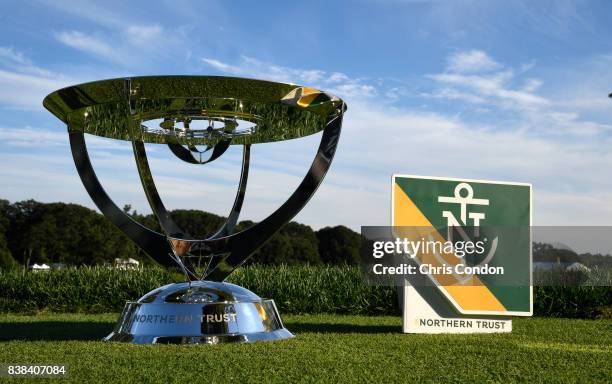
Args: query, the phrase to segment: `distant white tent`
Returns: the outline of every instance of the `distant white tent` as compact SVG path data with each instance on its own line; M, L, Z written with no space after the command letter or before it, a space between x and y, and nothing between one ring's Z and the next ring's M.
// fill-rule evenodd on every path
M574 262L566 268L566 270L571 271L577 272L579 271L586 272L590 272L590 269L584 265L578 262Z
M553 271L557 270L578 272L576 271L590 272L590 268L586 267L584 264L577 262L542 262L535 261L533 264L533 271Z
M39 265L39 264L36 263L29 267L34 271L40 271L49 270L51 269L50 266L44 263Z
M139 267L139 261L132 258L123 259L121 258L117 258L116 257L114 266L118 269L138 269Z

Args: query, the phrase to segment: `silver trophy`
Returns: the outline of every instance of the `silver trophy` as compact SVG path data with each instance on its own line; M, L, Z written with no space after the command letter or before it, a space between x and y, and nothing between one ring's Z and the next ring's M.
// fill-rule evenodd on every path
M258 80L224 77L200 76L155 76L105 80L68 87L51 93L43 101L44 106L67 125L73 158L83 184L100 211L151 257L162 265L180 267L186 277L186 282L166 285L149 292L137 301L127 302L114 331L104 339L142 344L159 343L200 343L247 342L294 337L283 325L273 300L263 299L247 289L223 281L278 230L302 209L318 188L330 166L337 146L346 105L341 99L313 88ZM243 149L241 175L234 203L224 224L212 235L204 239L196 239L177 225L168 213L156 188L147 159L145 143L166 145L175 156L188 163L201 165L213 162L227 151L230 145L241 145ZM279 208L262 221L237 233L235 229L245 196L249 166L251 145L293 139L313 134L323 130L320 144L312 165L296 190ZM85 142L85 133L114 139L131 141L140 179L150 206L162 230L160 234L135 221L113 202L98 180L89 158Z

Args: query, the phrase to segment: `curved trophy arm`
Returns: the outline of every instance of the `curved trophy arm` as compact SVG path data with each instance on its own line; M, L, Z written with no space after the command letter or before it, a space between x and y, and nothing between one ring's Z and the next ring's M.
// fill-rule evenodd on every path
M148 201L153 213L157 219L162 229L167 235L172 237L191 238L189 234L180 228L171 217L169 213L166 209L158 192L153 179L148 162L144 142L137 140L133 140L132 145L137 167L143 188ZM196 280L197 278L193 273L193 265L189 259L184 259L178 256L172 243L170 242L174 258L177 263L185 273L189 280Z
M236 225L241 211L246 191L250 160L250 144L248 144L243 146L243 155L240 180L239 181L236 197L229 215L226 221L220 229L208 239L214 239L224 237L233 234Z
M149 165L144 142L135 139L132 144L137 167L146 197L154 214L163 230L168 236L176 238L189 239L193 237L179 227L171 217L158 193ZM226 221L219 231L210 238L215 238L225 236L232 234L238 219L240 213L246 190L246 184L248 177L248 173L250 153L250 145L245 145L243 152L242 170L237 193L232 209ZM186 256L185 250L175 249L175 245L179 246L185 242L175 242L170 244L175 252L175 259L179 265L186 273L191 280L198 278L193 273L193 266L189 258L178 256ZM218 258L211 258L209 263L216 263Z
M165 233L172 237L190 238L192 237L179 227L174 221L166 209L156 188L150 169L147 158L144 142L139 140L135 140L131 142L140 178L149 204L161 227Z
M298 187L285 203L268 217L259 223L243 231L226 237L203 240L199 246L218 254L228 253L228 255L206 274L205 279L215 281L222 281L234 270L244 263L253 252L286 223L290 221L307 203L316 191L326 174L330 166L336 150L341 130L344 105L342 105L339 113L330 120L324 129L316 156L308 172Z
M192 150L184 148L182 145L174 143L166 143L174 155L180 159L186 162L193 164L205 164L211 162L215 160L226 152L229 147L231 143L231 139L227 139L222 141L221 141L214 146L212 153L208 159L203 161L200 159L198 159L193 155Z
M69 136L71 151L78 173L85 188L92 199L101 212L126 235L155 260L159 263L166 266L173 266L173 252L165 236L149 229L135 221L119 208L110 198L100 183L96 175L89 158L83 132L71 131L69 128Z
M233 234L239 217L245 196L247 183L250 160L250 144L248 144L243 146L243 155L241 173L235 201L226 221L223 225L214 235L210 236L207 240L215 239L228 236ZM206 270L211 270L215 268L222 259L221 257L212 257Z

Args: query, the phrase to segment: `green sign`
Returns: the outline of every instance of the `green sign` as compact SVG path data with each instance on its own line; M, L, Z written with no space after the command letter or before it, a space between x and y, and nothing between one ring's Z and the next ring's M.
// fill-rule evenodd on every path
M531 185L505 182L395 175L393 179L392 225L400 232L408 233L425 241L471 245L470 252L465 252L459 247L445 250L446 254L422 253L416 258L417 262L433 271L448 271L443 273L431 273L431 277L459 314L480 315L511 315L528 316L532 314L531 264ZM418 228L417 233L409 228Z

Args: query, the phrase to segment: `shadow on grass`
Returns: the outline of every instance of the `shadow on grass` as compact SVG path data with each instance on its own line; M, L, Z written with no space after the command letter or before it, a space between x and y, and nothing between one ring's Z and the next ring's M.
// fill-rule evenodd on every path
M290 322L283 322L286 328L295 333L362 333L367 334L394 333L401 332L401 326L387 325L363 325L340 323L306 323L298 322L294 323L289 321Z
M100 340L111 332L115 326L115 322L90 322L68 321L38 321L32 322L1 323L0 327L0 342L18 340L35 341L40 340L49 341L53 340L57 341L62 340Z
M19 340L32 341L49 341L90 340L95 341L100 340L111 332L115 326L115 322L90 322L68 321L37 321L31 322L1 323L0 328L0 342ZM285 326L293 333L362 333L366 334L395 333L402 331L400 326L384 325L363 325L340 323L318 323L286 322Z

